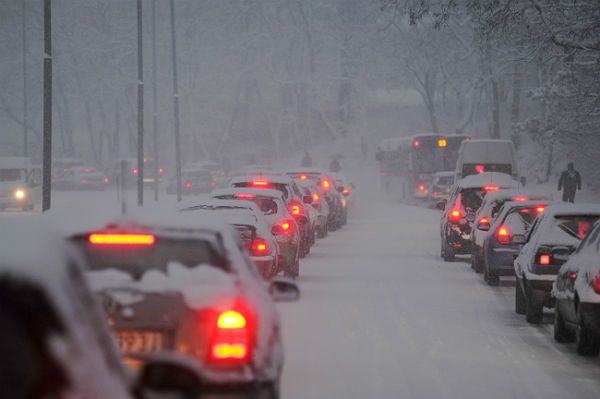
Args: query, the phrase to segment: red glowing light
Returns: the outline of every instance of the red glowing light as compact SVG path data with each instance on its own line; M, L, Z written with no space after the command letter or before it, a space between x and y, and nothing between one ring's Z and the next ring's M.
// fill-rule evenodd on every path
M235 198L245 200L251 199L255 199L256 197L257 196L253 194L241 193L235 195Z
M308 178L308 176L306 175L301 175L299 176L300 180L307 180Z
M544 206L540 206L535 208L536 212L537 213L539 214L544 212L545 211L545 207Z
M459 218L461 216L461 212L458 210L454 210L451 212L451 216L454 218Z
M323 179L322 185L324 189L328 190L330 188L331 184L331 182L329 180L325 179L324 181Z
M137 175L139 172L140 171L136 168L135 168L133 169L132 170L132 174Z
M551 256L548 254L541 254L539 258L539 264L542 265L550 265L551 263Z
M475 169L477 173L479 173L480 174L485 172L485 166L483 165L476 165Z
M418 140L416 140L413 142L414 148L420 148L421 144L422 143Z
M525 196L515 196L517 197L513 197L513 201L524 202L522 201L527 201L529 198Z
M269 183L266 181L254 181L250 184L252 184L252 186L264 187L268 185Z
M486 217L482 217L479 221L480 224L489 224L489 219Z
M498 231L497 235L497 239L500 244L504 245L508 245L511 243L511 239L510 230L505 226L501 226Z
M158 169L159 173L162 173L160 174L164 173L164 169L165 168L161 167Z
M215 187L217 186L217 182L215 181L211 181L210 185L212 186L210 187Z
M261 238L257 238L253 241L251 249L252 255L257 256L261 256L268 255L270 251L269 247L266 241Z
M319 197L318 193L314 193L313 195L313 199L314 201L318 201L320 199L320 195Z
M421 184L418 186L419 191L421 191L421 192L425 191L425 185Z
M110 184L110 179L107 177L104 178L104 183L108 184L109 182Z
M150 234L126 233L92 233L88 238L88 243L95 245L135 245L146 246L153 245L156 239L154 235Z
M350 190L348 188L344 188L341 193L345 196L349 196L350 194Z
M499 186L498 186L488 185L490 186L485 186L484 189L486 191L498 191L500 189Z
M211 360L220 362L227 361L244 361L250 359L250 331L247 319L242 313L234 310L229 310L220 314L217 319L216 328L211 339L210 350L210 356Z
M301 214L302 213L302 209L300 205L295 204L291 204L293 205L290 205L290 213L295 216L297 216Z
M187 189L191 189L193 185L192 184L190 181L187 181L185 184L185 188Z
M246 327L246 320L243 315L236 311L231 310L223 313L219 316L217 324L219 328L224 329L238 329Z

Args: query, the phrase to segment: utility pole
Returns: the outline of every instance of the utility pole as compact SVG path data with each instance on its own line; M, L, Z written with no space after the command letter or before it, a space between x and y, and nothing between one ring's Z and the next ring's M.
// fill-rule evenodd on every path
M26 19L26 1L22 0L22 43L23 51L22 55L23 71L23 126L24 130L23 135L23 155L26 159L29 156L28 151L28 105L27 82L27 35L26 26L27 28Z
M159 198L159 164L158 141L158 126L157 103L157 68L156 45L156 0L152 0L152 81L153 111L153 148L154 168L153 172L154 182L154 198L157 202Z
M170 0L171 27L172 45L172 58L173 80L174 117L174 123L176 167L177 193L177 200L182 201L182 187L181 164L180 136L179 113L178 77L177 72L176 38L175 29L175 13L174 0Z
M138 112L137 125L138 129L137 146L137 168L138 172L137 177L137 188L138 206L143 206L144 165L144 121L143 108L144 104L143 97L144 88L143 79L143 51L142 8L142 0L137 0L137 65L138 69L137 92L137 100Z
M51 205L51 178L52 156L52 57L51 34L51 0L44 0L44 44L43 83L43 149L42 206L42 211L46 211L50 209Z

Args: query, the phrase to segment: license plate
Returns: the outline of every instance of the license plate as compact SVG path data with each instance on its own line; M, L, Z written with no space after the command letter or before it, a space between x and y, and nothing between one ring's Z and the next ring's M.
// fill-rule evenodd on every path
M165 335L159 332L143 331L118 331L116 334L119 347L123 353L154 353L162 351L165 347L166 342Z

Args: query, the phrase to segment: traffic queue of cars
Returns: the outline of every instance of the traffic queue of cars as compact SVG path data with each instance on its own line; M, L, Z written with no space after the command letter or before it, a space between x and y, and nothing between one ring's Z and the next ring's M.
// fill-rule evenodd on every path
M516 276L515 313L525 315L527 322L536 324L543 322L543 308L554 308L554 336L557 342L574 342L577 353L587 356L597 356L600 352L600 206L554 202L551 195L536 190L525 188L516 176L501 172L487 172L476 165L465 169L466 176L457 175L442 213L440 227L441 247L440 254L445 261L452 261L456 255L471 255L471 267L477 273L481 273L485 282L491 286L498 286L501 276Z
M12 360L3 364L11 370L0 374L0 390L9 397L170 398L278 398L283 362L282 328L275 303L298 300L300 292L293 279L301 274L300 259L308 254L319 232L336 230L346 223L351 194L343 176L329 176L324 170L301 173L248 171L229 179L225 188L215 190L210 196L177 209L137 210L123 215L100 211L80 215L55 211L29 216L26 220L8 219L0 233L0 314L5 338L0 345L0 353ZM31 244L40 250L31 251Z

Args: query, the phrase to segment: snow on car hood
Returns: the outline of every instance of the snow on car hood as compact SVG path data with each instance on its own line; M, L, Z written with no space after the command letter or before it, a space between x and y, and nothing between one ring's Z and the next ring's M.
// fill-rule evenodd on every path
M140 302L144 299L143 293L180 293L186 305L193 309L199 309L209 305L232 306L236 292L236 286L233 276L220 269L210 265L204 264L189 268L177 262L170 262L166 268L166 273L160 270L149 270L143 274L139 280L134 280L130 274L115 269L87 272L88 280L94 292L104 292L121 305L127 306Z

